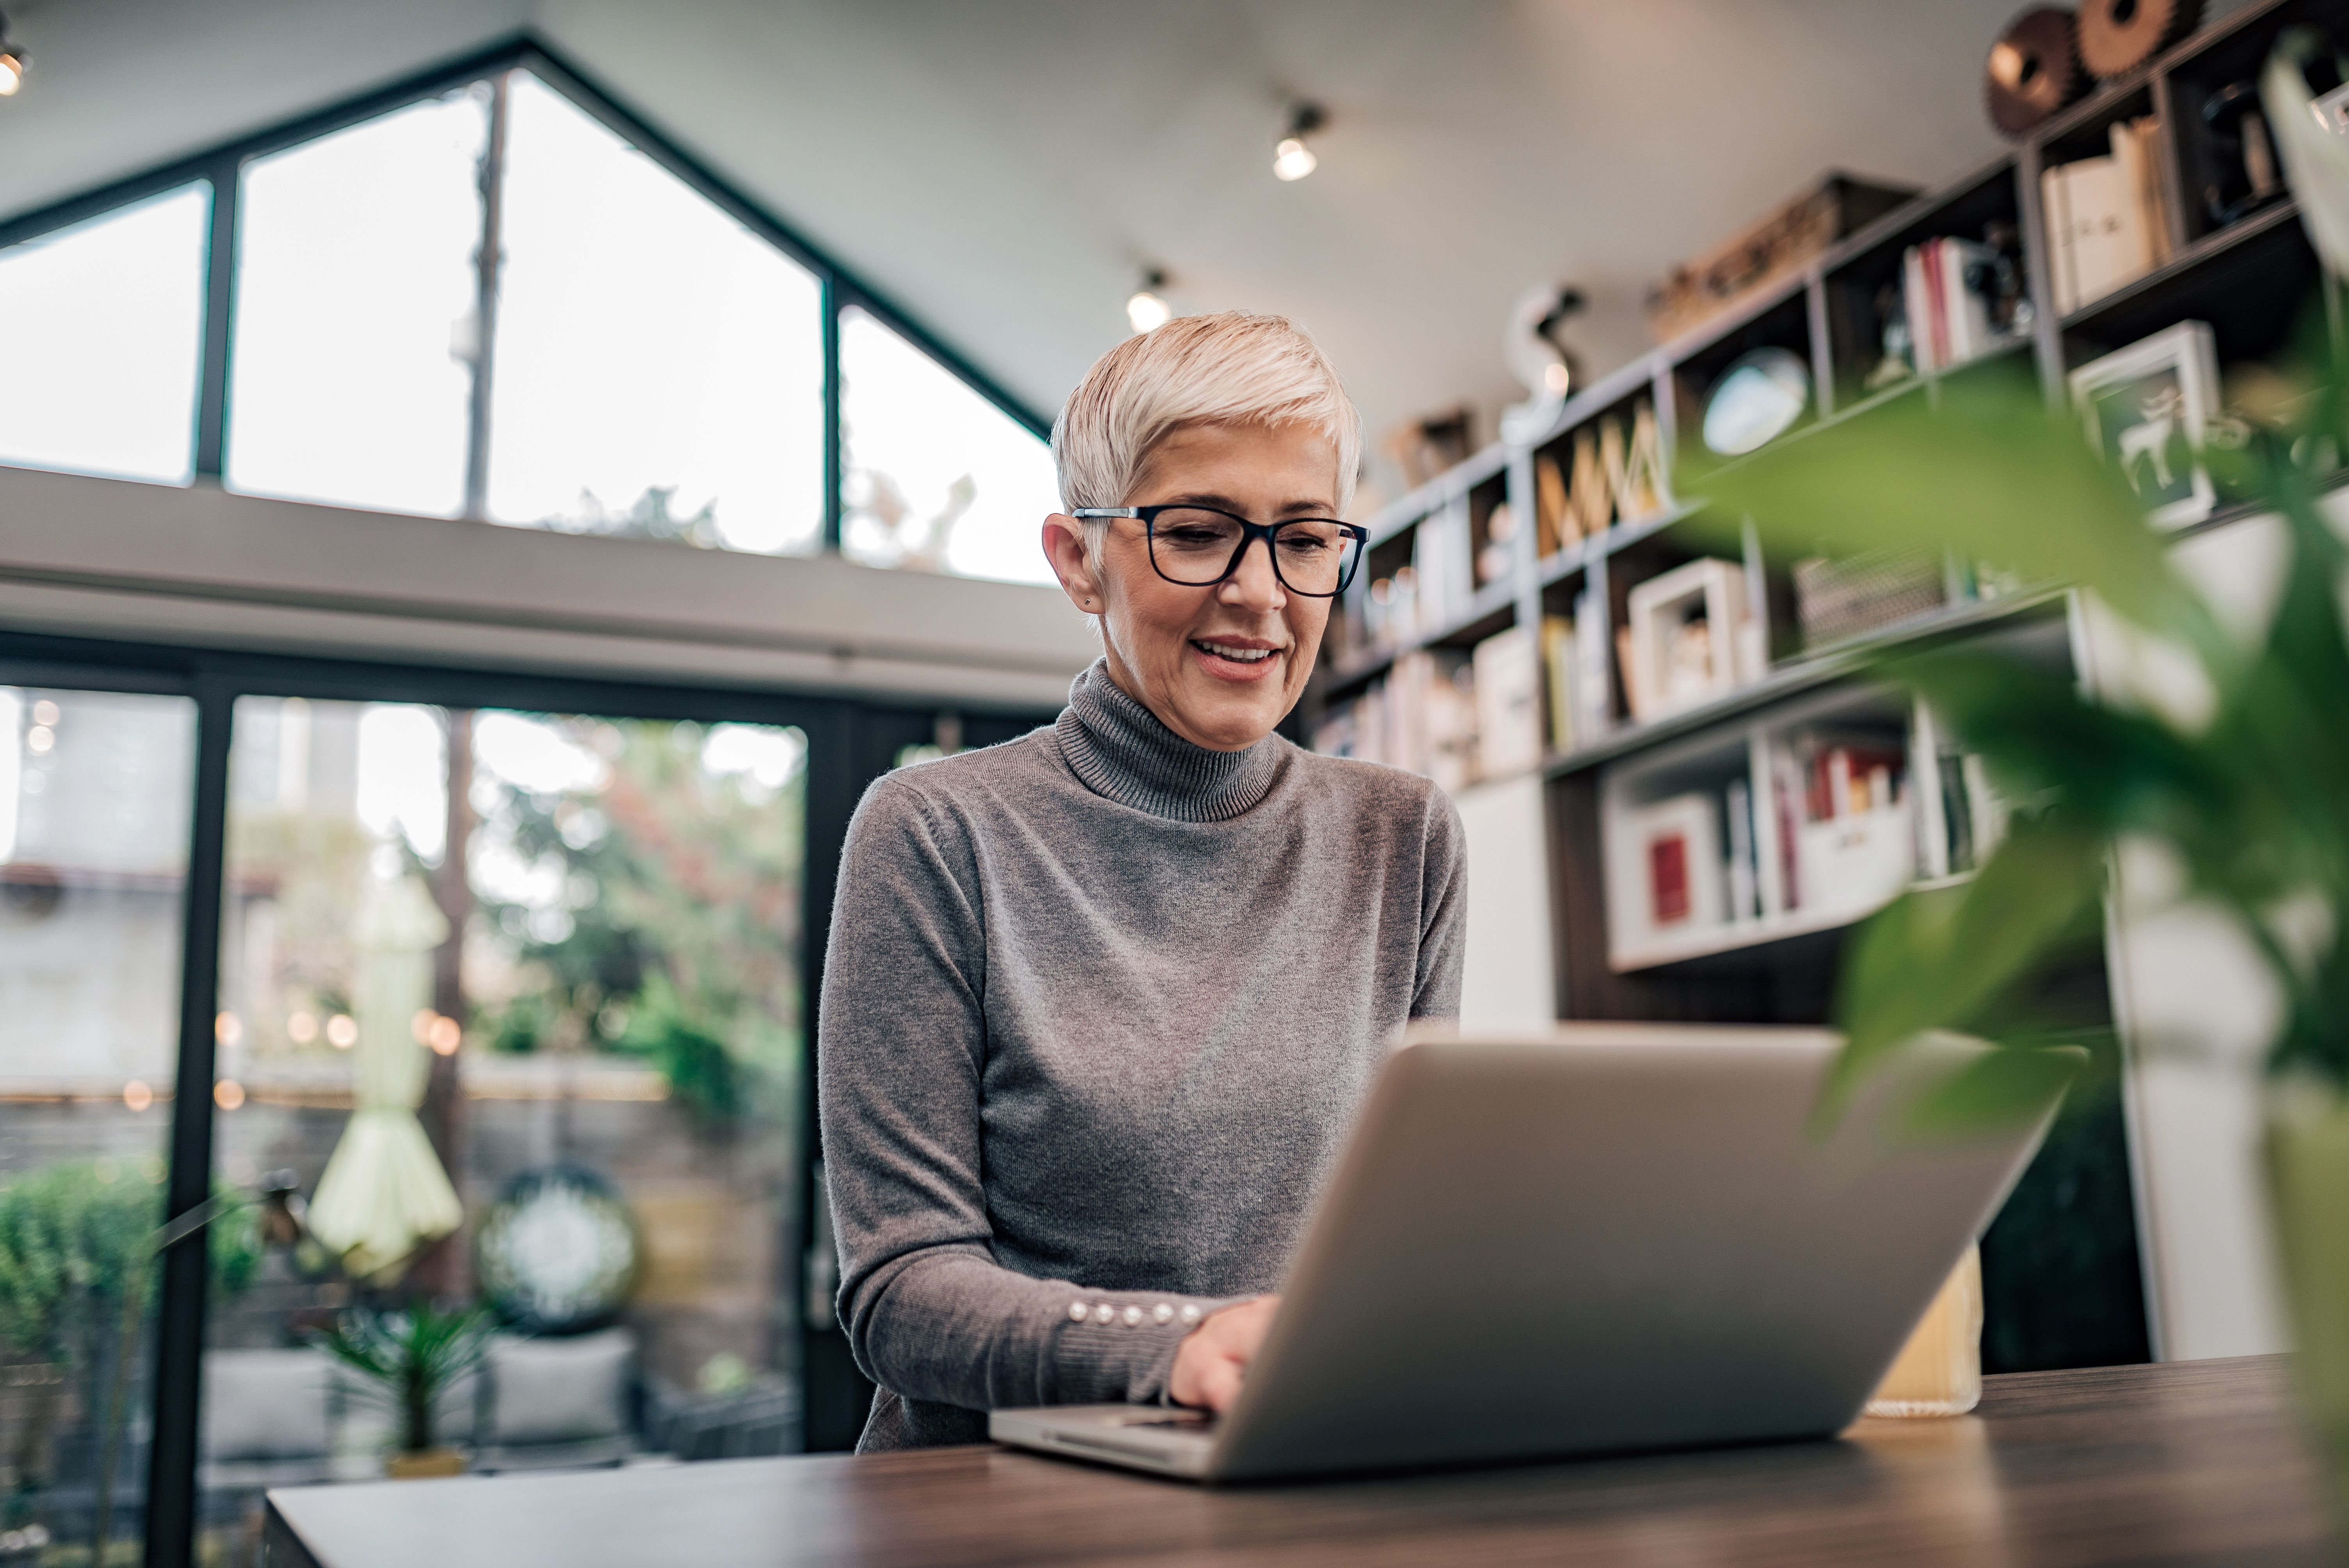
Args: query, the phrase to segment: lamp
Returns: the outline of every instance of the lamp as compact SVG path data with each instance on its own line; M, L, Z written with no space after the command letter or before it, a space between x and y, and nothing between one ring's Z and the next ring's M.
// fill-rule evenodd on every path
M1299 102L1292 108L1286 136L1276 144L1272 170L1279 180L1292 182L1311 174L1318 165L1318 159L1305 139L1326 125L1328 117L1321 106L1308 102Z
M7 25L5 15L0 15L0 96L12 96L19 90L30 57L20 46L11 43L7 37Z
M1126 302L1125 309L1131 327L1135 335L1144 334L1164 324L1173 315L1171 308L1156 291L1165 286L1166 275L1163 270L1153 267L1143 273L1141 287Z

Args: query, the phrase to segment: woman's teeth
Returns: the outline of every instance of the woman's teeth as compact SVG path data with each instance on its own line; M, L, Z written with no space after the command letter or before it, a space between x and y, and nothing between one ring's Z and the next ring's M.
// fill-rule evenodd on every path
M1268 648L1245 648L1203 640L1195 640L1195 645L1216 656L1240 663L1256 663L1269 657L1279 650Z

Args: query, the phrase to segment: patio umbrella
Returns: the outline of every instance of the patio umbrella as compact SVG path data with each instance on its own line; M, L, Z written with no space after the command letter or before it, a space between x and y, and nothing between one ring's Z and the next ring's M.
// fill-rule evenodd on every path
M308 1215L311 1233L342 1258L346 1272L356 1279L388 1275L421 1245L456 1230L462 1221L462 1206L414 1112L423 1096L429 1063L415 1035L414 1020L432 1001L431 952L446 938L450 926L418 879L406 875L388 882L374 882L354 932L361 953L355 1010L355 1109L316 1188Z

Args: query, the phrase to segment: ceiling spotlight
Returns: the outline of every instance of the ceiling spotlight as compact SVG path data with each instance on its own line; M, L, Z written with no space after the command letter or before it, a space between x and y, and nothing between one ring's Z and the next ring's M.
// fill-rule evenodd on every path
M1296 181L1313 172L1318 165L1318 159L1305 140L1327 123L1327 113L1317 104L1300 102L1292 108L1287 135L1277 143L1272 168L1277 177L1285 181Z
M6 18L0 15L0 96L11 96L17 92L21 86L29 57L22 47L8 41Z
M1124 309L1134 335L1145 334L1164 324L1173 316L1171 307L1156 291L1165 286L1166 277L1162 270L1154 268L1144 273L1142 287L1130 297Z

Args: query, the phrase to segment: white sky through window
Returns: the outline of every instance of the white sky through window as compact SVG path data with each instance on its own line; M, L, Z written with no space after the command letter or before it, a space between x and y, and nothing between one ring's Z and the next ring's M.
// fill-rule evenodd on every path
M821 296L815 277L614 133L524 72L512 77L503 225L507 257L498 325L492 432L490 514L499 521L582 526L626 515L655 490L668 490L667 516L687 519L710 507L719 542L738 549L771 552L812 548L820 534L823 503Z
M242 490L395 511L454 516L462 507L471 388L467 352L476 286L473 262L481 220L476 172L488 122L482 88L419 104L253 163L244 173L227 480Z
M844 486L843 552L852 559L875 565L919 564L961 575L1042 583L1054 582L1040 542L1042 521L1060 508L1050 448L912 344L860 309L843 313L841 334Z
M202 339L210 187L200 182L0 251L0 297L7 315L0 340L0 463L186 484L192 474L195 398Z

